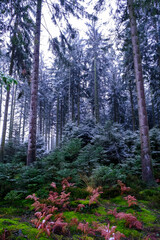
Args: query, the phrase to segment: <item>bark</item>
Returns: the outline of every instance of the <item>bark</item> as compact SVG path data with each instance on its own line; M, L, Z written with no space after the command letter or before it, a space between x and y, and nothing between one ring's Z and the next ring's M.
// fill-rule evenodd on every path
M23 124L22 137L22 144L24 141L25 131L26 117L26 111L27 107L26 98L24 98L24 106L23 119Z
M134 132L135 130L135 113L134 109L133 96L131 85L131 81L129 81L129 86L130 100L131 105L132 119L132 128Z
M19 133L18 140L19 144L21 140L21 129L22 125L21 127L22 123L22 115L23 109L23 105L22 103L21 110L19 118L19 128L18 135Z
M142 64L138 39L138 35L137 28L136 20L134 12L133 4L133 0L127 0L127 6L128 4L130 22L131 34L133 51L134 61L134 66L136 82L137 91L138 103L139 124L140 129L141 147L141 151L142 171L142 178L144 182L148 185L150 185L154 184L154 180L153 176L152 165L150 148L149 137L149 131L147 115L145 99L144 87L142 69Z
M42 101L40 101L40 105L39 116L39 128L40 134L42 137Z
M151 96L152 110L152 115L153 127L155 126L155 110L154 101L153 94L151 92Z
M38 85L39 65L39 58L40 38L40 32L41 18L42 0L37 0L37 4L36 21L35 37L34 42L34 50L33 69L33 73L31 83L31 94L30 111L29 130L28 148L27 161L27 165L29 165L35 161L36 159L36 127L37 121L36 123L37 117L37 107L38 89Z
M62 141L62 137L63 127L63 104L61 99L60 104L60 143Z
M56 127L56 148L59 144L59 97L58 95L57 102L57 114Z
M10 86L9 89L7 91L5 103L5 107L4 116L3 122L2 137L1 143L0 156L0 162L3 162L4 161L4 157L5 143L6 134L7 126L8 109L9 105L10 93ZM13 72L14 60L14 55L15 49L13 46L11 57L10 64L9 75L11 76Z
M69 85L68 98L68 118L70 122L71 120L71 69L69 66Z
M72 122L76 121L75 120L75 115L74 102L74 97L73 88L72 90Z
M13 93L12 97L11 106L10 121L9 134L9 141L12 141L13 136L13 132L14 120L15 107L16 103L16 95L17 85L15 88L13 85L13 90L12 95Z
M94 63L94 107L95 113L96 123L99 123L99 109L98 94L98 90L97 75L97 69L96 62L96 58L95 56Z
M0 127L1 129L1 124L2 110L2 86L0 86Z
M78 97L77 102L77 108L78 112L77 121L78 127L80 123L80 83L78 83L77 96L78 94L77 99Z

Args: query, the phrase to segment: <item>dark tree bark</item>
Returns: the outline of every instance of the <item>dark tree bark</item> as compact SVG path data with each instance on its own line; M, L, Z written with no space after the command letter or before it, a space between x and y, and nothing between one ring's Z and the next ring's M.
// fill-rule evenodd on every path
M57 112L56 116L57 114L56 119L57 117L56 122L56 148L59 144L59 95L57 98Z
M3 162L4 160L5 141L6 135L7 126L8 110L9 105L10 93L10 86L9 89L7 91L5 103L5 107L4 116L3 122L2 137L1 143L0 156L0 162ZM12 50L10 63L9 74L11 76L13 72L14 60L14 55L15 49L13 46Z
M77 92L77 112L78 110L77 115L77 123L79 127L80 121L80 83L78 83Z
M97 75L96 56L94 59L94 109L95 113L96 123L99 123L99 108L98 93L98 88Z
M26 121L26 117L27 113L26 115L27 104L26 101L26 97L24 97L24 107L23 118L23 122L22 135L22 144L24 142L25 128Z
M60 143L62 141L62 137L63 127L63 104L61 99L60 104Z
M144 87L142 69L142 63L141 59L140 52L138 37L137 27L135 14L134 13L133 0L127 0L127 6L128 4L130 22L131 34L133 51L134 61L134 66L136 82L137 91L138 103L139 124L140 129L141 147L141 151L142 171L142 178L144 182L148 185L150 185L154 184L154 180L153 176L152 165L150 148L149 137L149 131L147 115L145 99Z
M36 21L35 37L34 42L34 53L33 68L33 72L31 84L31 94L30 111L29 130L28 148L27 161L27 165L29 165L32 163L36 160L36 137L37 111L37 107L38 89L38 85L39 65L39 58L40 38L40 32L41 18L42 0L37 0L37 4Z
M12 98L11 104L10 119L9 134L9 141L12 141L13 136L13 132L14 120L15 109L16 101L16 95L17 85L15 88L13 85L13 89Z
M133 96L131 84L131 79L129 82L129 86L130 100L131 105L132 119L132 128L134 132L135 130L135 113L134 109Z

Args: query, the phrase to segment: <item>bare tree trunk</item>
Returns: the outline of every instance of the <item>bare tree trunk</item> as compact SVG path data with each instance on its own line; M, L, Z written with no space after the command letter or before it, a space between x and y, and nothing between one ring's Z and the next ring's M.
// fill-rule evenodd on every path
M26 102L26 96L24 99L24 106L23 119L23 124L22 137L22 144L24 142L25 130L26 116L27 103Z
M78 110L77 117L77 123L79 127L80 121L80 83L78 83L77 94L77 112Z
M2 86L0 86L0 127L1 129L1 124L2 110Z
M10 116L10 120L9 135L9 141L12 141L13 133L14 119L15 108L16 102L16 95L17 85L15 88L13 85L13 90L12 95L13 93L12 97L11 106Z
M153 95L151 92L151 96L152 110L152 115L153 127L155 126L155 108L154 103L155 105Z
M74 102L74 94L72 89L72 122L76 121L75 120L75 115Z
M21 127L22 123L22 114L23 110L24 106L23 108L23 104L22 102L21 109L19 119L19 128L18 135L19 133L18 140L19 144L21 140L21 129L22 125Z
M63 108L62 99L60 102L60 143L62 141L62 137L63 127Z
M134 132L135 130L135 114L133 100L133 95L131 85L131 79L129 82L129 86L130 100L131 105L132 119L132 128Z
M94 107L95 113L96 123L99 123L99 107L98 94L98 90L97 75L97 71L96 60L96 56L94 59Z
M38 89L38 85L39 65L39 58L40 38L40 32L41 18L42 0L37 0L37 4L36 21L35 37L34 42L34 51L33 70L33 74L31 84L31 96L30 111L29 130L28 148L27 161L27 165L29 165L35 161L36 159L36 129L37 111L37 107Z
M56 127L56 148L59 144L59 95L57 98L57 114Z
M134 60L134 64L136 83L137 88L138 104L139 124L140 129L141 145L141 151L142 171L142 176L143 182L144 180L147 185L151 185L154 184L154 180L152 168L151 153L150 153L149 132L148 122L147 115L145 99L144 87L142 69L142 65L139 46L138 37L137 27L136 20L134 12L133 4L133 0L127 0L128 7L129 11L130 22L131 32L132 43Z
M71 67L69 67L69 84L68 97L68 120L71 121Z
M0 162L3 162L4 161L4 157L5 141L6 135L7 125L8 109L9 105L10 93L10 86L9 89L7 91L5 103L5 107L4 116L3 122L2 137L1 143L0 156ZM14 54L15 50L13 46L11 57L10 64L9 75L11 76L13 72L14 60Z
M40 106L39 115L39 129L41 137L42 135L42 101L40 101L40 105L39 108Z

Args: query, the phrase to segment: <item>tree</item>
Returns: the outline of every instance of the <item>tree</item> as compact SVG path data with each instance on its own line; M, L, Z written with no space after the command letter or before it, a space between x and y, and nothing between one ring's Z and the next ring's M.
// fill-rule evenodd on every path
M129 13L130 22L131 34L133 51L134 61L134 65L136 82L137 90L138 104L139 124L140 129L141 145L141 151L142 171L142 177L144 181L145 181L147 185L150 185L154 183L152 168L151 156L149 138L149 130L147 116L146 105L145 100L144 85L143 80L142 65L140 53L140 49L138 40L138 36L136 20L135 13L134 14L133 0L128 0L127 2Z
M33 72L31 84L31 94L30 111L29 130L28 146L27 161L27 165L29 165L36 160L36 126L37 112L37 108L38 88L38 84L39 64L39 58L40 38L40 34L41 18L42 0L37 0L37 4L36 21L35 33L34 46L34 51L33 68Z
M5 102L5 107L3 124L2 137L0 155L1 161L3 161L4 152L5 148L5 143L7 127L7 123L9 103L10 98L11 82L10 80L12 79L11 77L15 70L16 72L17 70L18 74L22 73L25 69L26 73L27 66L27 62L30 54L30 47L32 32L33 23L30 17L29 10L30 12L30 6L28 5L28 1L16 0L17 1L12 1L10 2L6 1L6 4L4 12L4 19L8 19L10 20L6 22L6 31L9 31L10 35L10 43L9 47L8 52L10 59L9 67L8 71L9 73L9 77L5 78L7 77L2 77L2 80L6 80L5 85L7 82L7 90ZM1 77L3 74L2 72Z

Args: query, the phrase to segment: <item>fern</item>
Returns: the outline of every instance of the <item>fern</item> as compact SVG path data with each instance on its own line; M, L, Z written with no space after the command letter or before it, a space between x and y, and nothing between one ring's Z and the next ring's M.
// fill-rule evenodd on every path
M126 197L123 198L128 202L128 205L129 207L133 205L137 205L137 199L133 196L129 195Z
M125 187L127 186L123 183L121 182L123 181L118 180L117 182L119 186L120 184L121 190L121 194L122 196L124 192L126 192L130 191L130 187Z

